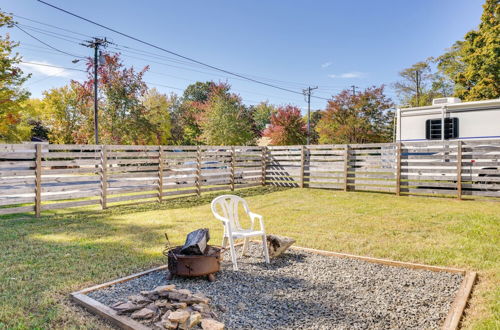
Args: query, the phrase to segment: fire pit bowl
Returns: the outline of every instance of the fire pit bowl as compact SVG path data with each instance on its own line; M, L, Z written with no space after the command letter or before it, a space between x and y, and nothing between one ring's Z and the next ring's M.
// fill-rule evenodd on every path
M215 281L215 276L214 274L220 270L220 266L222 259L222 253L225 249L219 246L212 246L208 245L203 255L185 255L180 253L182 246L177 246L167 250L168 266L169 273L167 276L167 280L171 280L174 275L190 277L203 276L207 276L209 281Z

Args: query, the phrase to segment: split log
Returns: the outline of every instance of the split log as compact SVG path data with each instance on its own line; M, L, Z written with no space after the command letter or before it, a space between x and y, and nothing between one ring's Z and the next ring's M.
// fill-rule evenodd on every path
M269 254L271 258L277 257L287 250L288 248L296 242L293 238L283 236L273 235L266 235Z

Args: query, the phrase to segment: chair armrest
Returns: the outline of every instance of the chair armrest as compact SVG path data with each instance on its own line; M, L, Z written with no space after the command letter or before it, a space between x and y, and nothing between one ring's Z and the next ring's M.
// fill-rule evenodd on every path
M216 218L217 219L221 221L225 224L229 224L229 219L228 219L217 214L214 214L214 215Z
M252 222L252 230L253 228L254 221L256 218L259 219L260 227L262 231L266 230L264 228L263 216L249 211L249 215Z

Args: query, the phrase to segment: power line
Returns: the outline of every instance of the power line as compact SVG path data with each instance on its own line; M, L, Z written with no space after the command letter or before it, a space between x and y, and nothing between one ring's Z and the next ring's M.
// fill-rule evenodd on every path
M71 39L66 41L75 40L75 42L80 41L83 39L79 37L78 38L70 35L60 33L45 29L25 24L16 23L16 24L25 28L26 29L34 31L48 35L53 36L58 36L66 38L62 40Z
M98 26L105 29L123 36L130 39L149 46L173 55L193 62L207 67L215 70L219 71L256 83L296 94L303 94L300 92L278 86L264 82L251 78L226 70L180 54L169 50L138 38L132 36L114 29L81 16L46 2L42 0L36 0L46 5L70 15Z
M25 17L15 14L11 14L14 16L23 19L39 24L57 29L68 32L88 38L91 38L91 36L67 29L63 28L50 24L39 21Z
M149 56L153 56L158 58L161 60L166 59L175 63L184 64L189 66L193 66L191 62L179 60L161 55L145 51L139 50L135 51L127 50L129 49L136 49L125 45L120 45L121 47L128 48L126 50L119 47L115 47L111 46L110 48L118 50L121 52L136 54L146 56L146 54ZM142 60L148 63L155 63L176 68L200 73L209 75L213 75L213 73L197 70L187 67L181 67L168 64L161 62L156 62L146 58L140 57L136 57L128 55L123 56L141 60ZM39 33L58 38L58 37L48 33L52 33L59 36L67 37L79 40L78 38L74 38L70 36L65 35L42 29L27 26L29 28L34 30ZM236 79L245 81L247 80L234 77L230 77L226 75L217 75L224 78ZM75 42L64 38L59 38L66 41ZM267 96L272 96L267 94L261 94ZM185 79L184 77L180 79ZM23 27L26 27L24 24Z
M46 46L58 52L74 57L83 59L86 57L83 57L66 52L54 47L47 43L34 36L16 24L15 23L15 27L19 28L18 29L26 34L32 38L36 40Z
M144 55L153 56L160 59L166 59L173 62L181 64L192 65L192 59L186 58L191 62L178 60L173 58L139 49L124 45L116 45L128 49L128 52L135 53L129 50L134 50L143 54L138 55ZM229 74L243 76L239 79L255 82L256 79L248 78L249 77L255 77L264 80L302 87L306 85L305 83L292 82L252 75L230 72L228 71ZM23 26L30 29L49 36L71 42L77 42L65 38L69 38L79 41L79 39L71 36L23 24ZM14 14L14 16L39 24L56 29L82 36L89 37L88 35L36 20ZM83 19L97 25L101 26L100 24L91 21L77 15L76 17ZM329 99L317 96L313 96L313 98L325 100ZM298 94L299 92L290 90L286 87L284 90ZM209 65L209 68L220 71L222 69L216 67L212 68ZM207 64L200 62L201 63L195 63L202 66L207 66ZM122 51L126 51L118 47L110 47ZM272 87L283 89L283 87L273 85ZM322 87L326 87L333 90L332 86L320 86ZM268 85L272 85L264 82L259 82ZM66 12L64 9L56 8L65 12ZM52 7L56 7L46 3L44 3ZM75 16L75 14L67 12L70 14ZM120 33L111 29L113 32ZM173 53L177 56L180 54ZM106 28L108 27L102 26L102 27ZM204 71L199 73L205 73ZM184 69L188 68L181 68Z

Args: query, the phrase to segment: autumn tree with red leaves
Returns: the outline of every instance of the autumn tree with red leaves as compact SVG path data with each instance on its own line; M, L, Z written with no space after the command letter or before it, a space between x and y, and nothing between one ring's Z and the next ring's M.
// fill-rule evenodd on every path
M14 49L20 44L10 39L8 32L4 35L0 35L0 142L19 142L27 139L30 135L31 129L23 115L23 104L29 97L30 93L20 87L29 77L29 75L25 75L19 66L21 59L20 55ZM14 22L11 15L6 14L0 10L0 28L5 27L10 28L14 26Z
M392 124L394 113L391 109L394 105L391 99L384 95L384 86L368 88L354 96L349 90L345 90L334 96L332 100L328 101L327 107L317 125L316 130L319 135L319 143L326 144L367 143L391 142Z
M306 143L307 135L306 123L303 119L300 109L291 105L277 107L279 108L272 114L270 126L263 131L263 136L270 138L272 145L293 145L304 144Z

